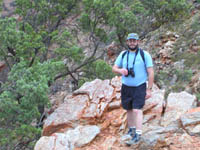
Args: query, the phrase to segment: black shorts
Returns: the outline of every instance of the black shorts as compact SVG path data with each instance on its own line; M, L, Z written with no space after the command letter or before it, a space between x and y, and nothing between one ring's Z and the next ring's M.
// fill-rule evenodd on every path
M140 86L136 87L130 87L123 84L122 83L121 94L121 98L122 106L125 110L138 109L142 109L145 103L146 89L146 83L141 84Z

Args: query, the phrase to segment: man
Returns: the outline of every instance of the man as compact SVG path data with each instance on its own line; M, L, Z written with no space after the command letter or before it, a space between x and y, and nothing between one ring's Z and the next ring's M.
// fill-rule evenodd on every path
M154 82L154 78L153 63L152 59L149 53L140 49L139 46L139 38L138 34L134 33L133 33L128 34L128 35L126 43L127 43L128 49L127 51L122 51L119 56L118 56L112 69L114 71L113 72L121 74L122 76L121 98L122 106L127 112L127 116L128 128L129 128L128 133L131 137L131 140L130 140L125 143L129 145L136 144L140 141L142 132L143 113L142 109L145 103L145 99L147 99L151 97L153 82ZM148 86L147 88L146 82L148 79ZM143 57L142 55L143 52Z

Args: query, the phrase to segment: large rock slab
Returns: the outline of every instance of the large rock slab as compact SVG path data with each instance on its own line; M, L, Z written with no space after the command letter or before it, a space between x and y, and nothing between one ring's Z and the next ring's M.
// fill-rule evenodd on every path
M60 132L64 130L66 128L74 128L79 124L93 124L95 123L97 119L101 117L105 111L105 110L109 108L109 104L115 96L114 89L110 84L110 80L103 80L97 79L91 82L87 82L79 89L74 92L71 98L66 96L63 104L59 104L59 106L45 121L43 129L43 135L48 135L48 136L55 132Z
M77 147L81 147L91 142L100 132L100 128L97 126L92 125L89 125L85 126L79 126L76 128L68 131L64 133L55 133L50 136L45 136L41 137L39 141L36 144L34 150L72 150Z
M194 105L196 98L195 96L188 93L184 91L183 92L177 93L170 93L167 99L166 109L164 115L163 120L162 118L161 125L163 126L167 126L172 123L178 121L179 118L180 120L180 116L187 112L190 109L194 107Z
M152 122L152 121L156 123L160 121L163 110L164 105L165 103L164 98L165 90L161 90L154 88L153 87L152 95L153 96L145 101L145 105L143 109L144 115L144 123L146 123L151 122L152 125Z
M36 144L34 148L34 150L71 150L73 149L72 145L70 145L67 135L66 135L62 133L57 133L53 134L54 135L47 137L49 136L44 136L40 138L40 139Z
M186 114L182 115L180 119L183 127L187 132L188 133L193 136L195 135L199 135L200 137L200 107L196 108L189 110Z
M105 80L103 81L99 79L95 79L95 80L91 82L87 82L82 85L79 89L73 92L73 94L77 95L78 94L87 94L89 97L91 101L92 102L97 104L99 103L101 99L105 99L107 101L111 101L114 89L110 84L110 81L109 80Z
M66 99L64 100L65 102L59 107L45 120L43 128L43 135L47 135L48 136L55 132L59 132L61 130L65 128L72 128L78 125L83 112L88 103L89 99L87 95L79 95L75 97L70 99Z
M94 126L90 125L85 125L87 126L79 126L72 130L67 131L66 134L71 144L75 147L81 147L91 142L100 132L100 128L98 126L92 125Z

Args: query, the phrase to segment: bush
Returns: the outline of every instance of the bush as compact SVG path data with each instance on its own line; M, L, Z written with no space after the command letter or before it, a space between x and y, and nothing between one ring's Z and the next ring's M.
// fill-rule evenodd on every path
M2 149L11 149L9 150L19 149L23 150L28 148L32 149L35 142L40 137L41 131L41 126L40 122L43 111L40 109L49 106L48 93L49 88L48 87L48 82L53 80L53 78L57 72L61 66L62 68L62 63L56 62L57 63L48 61L44 63L35 63L32 67L28 67L25 61L22 59L19 63L13 66L11 72L9 73L8 80L3 86L3 91L0 95L0 144Z
M84 83L88 81L91 81L97 78L100 79L104 80L105 79L110 79L114 77L115 75L112 71L112 67L105 62L106 61L101 60L97 60L97 61L88 65L83 68L86 70L87 70L87 72L81 80L79 80L79 87Z
M185 0L169 0L155 1L157 0L150 1L146 0L142 0L142 1L144 5L149 11L150 14L153 14L156 19L155 25L159 26L166 23L181 20L185 17L188 16L190 9L191 5Z

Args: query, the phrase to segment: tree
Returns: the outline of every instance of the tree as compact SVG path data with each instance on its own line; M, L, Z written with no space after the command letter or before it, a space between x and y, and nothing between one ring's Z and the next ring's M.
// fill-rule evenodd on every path
M66 18L78 11L77 0L60 1L54 0L42 0L38 1L16 0L16 12L19 16L17 19L13 18L8 18L0 19L0 59L5 61L10 70L7 81L4 82L0 95L0 141L1 149L31 149L36 141L40 136L41 132L42 120L44 116L44 108L49 106L48 96L49 88L54 81L65 76L70 75L74 81L78 82L78 78L74 75L75 73L79 74L84 66L97 60L95 56L98 46L95 47L92 55L86 58L81 47L78 47L75 37L72 33L62 26L64 23ZM51 49L52 44L55 44L57 48Z
M49 106L48 95L48 90L50 85L54 80L55 76L62 70L66 70L62 59L65 55L61 59L59 54L55 54L55 57L48 57L51 52L50 46L57 41L58 37L63 37L70 34L66 30L62 33L60 33L60 26L62 22L69 14L73 12L76 7L77 2L76 0L66 1L52 1L44 0L38 1L16 0L16 12L19 16L18 20L11 18L0 19L0 31L1 35L0 40L0 59L5 61L10 70L8 80L4 83L0 97L0 141L1 149L21 149L19 150L27 149L31 149L38 138L40 137L43 114L43 108ZM58 45L58 48L63 50L62 53L67 53L67 58L71 54L79 56L78 51L73 51L79 48L74 43L73 48L70 40L68 43Z
M149 13L152 17L153 18L157 19L156 20L154 23L153 21L154 27L156 24L157 28L166 23L171 22L180 21L189 15L189 13L191 6L188 1L184 0L159 0L161 1L154 0L150 1L146 0L141 0L141 1L146 9L148 10L148 15Z
M130 32L139 32L139 21L141 18L142 13L144 13L144 9L142 5L139 0L130 1L112 0L96 0L92 1L88 0L83 0L84 10L83 12L80 20L81 24L80 24L85 31L90 32L93 36L92 35L93 39L94 37L102 41L106 42L115 40L115 41L119 42L122 47L125 47L124 40L126 35Z

